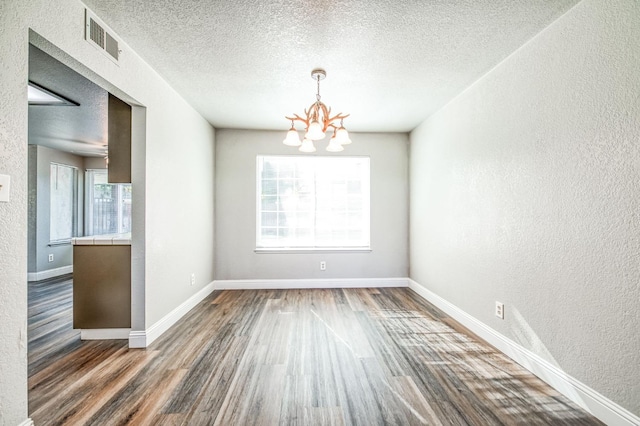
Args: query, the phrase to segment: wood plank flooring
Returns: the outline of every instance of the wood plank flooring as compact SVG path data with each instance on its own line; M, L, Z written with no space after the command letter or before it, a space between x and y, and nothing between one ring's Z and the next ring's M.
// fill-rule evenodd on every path
M147 349L128 349L126 341L60 342L65 349L56 351L42 328L46 320L30 320L30 360L29 401L30 415L37 425L343 425L597 425L603 424L466 330L407 288L385 289L351 289L227 291L213 293ZM45 306L44 296L56 293L34 288L33 313L38 316ZM52 316L59 320L64 305L59 296L51 304Z
M51 279L28 283L28 341L29 375L38 371L46 365L81 346L80 331L72 329L72 274Z

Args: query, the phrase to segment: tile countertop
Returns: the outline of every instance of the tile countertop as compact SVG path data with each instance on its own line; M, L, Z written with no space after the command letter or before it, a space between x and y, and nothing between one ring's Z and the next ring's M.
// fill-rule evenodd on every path
M114 234L98 235L82 237L78 237L72 238L72 244L75 245L131 245L131 233Z

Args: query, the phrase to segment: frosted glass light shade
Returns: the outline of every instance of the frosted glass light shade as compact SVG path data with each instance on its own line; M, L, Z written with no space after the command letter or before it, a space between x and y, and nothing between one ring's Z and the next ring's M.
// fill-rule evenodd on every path
M307 132L305 136L306 139L314 140L318 140L323 139L325 135L322 129L322 127L318 121L314 121L312 122L311 122L307 130Z
M285 139L283 141L284 144L288 146L296 146L296 147L301 145L301 142L298 133L295 129L290 129L287 134Z
M314 145L312 140L305 138L302 142L302 143L299 149L302 153L303 152L309 153L317 151Z
M332 137L330 140L326 150L330 152L339 152L344 150L344 147L337 141L335 137Z
M336 132L335 138L339 144L343 145L347 145L352 143L352 141L350 140L348 132L344 127L340 127Z

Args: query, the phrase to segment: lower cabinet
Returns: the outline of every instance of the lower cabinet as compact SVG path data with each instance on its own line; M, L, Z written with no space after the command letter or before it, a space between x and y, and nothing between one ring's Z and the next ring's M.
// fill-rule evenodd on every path
M73 254L73 328L81 329L131 328L131 245L74 245Z

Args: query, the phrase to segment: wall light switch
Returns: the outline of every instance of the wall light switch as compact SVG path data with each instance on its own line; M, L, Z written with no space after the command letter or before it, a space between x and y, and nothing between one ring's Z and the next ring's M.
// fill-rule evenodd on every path
M0 202L9 202L10 196L9 198L10 192L10 176L8 175L0 175Z

